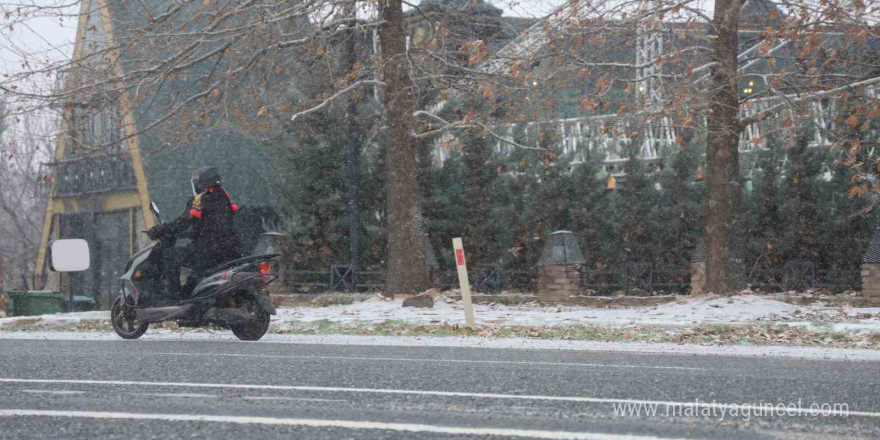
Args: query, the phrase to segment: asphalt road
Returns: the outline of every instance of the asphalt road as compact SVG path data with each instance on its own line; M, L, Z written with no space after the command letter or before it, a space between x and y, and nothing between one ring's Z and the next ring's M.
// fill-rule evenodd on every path
M0 339L0 439L248 439L295 438L336 439L358 438L383 439L496 438L601 439L696 438L755 439L880 438L880 362L827 361L763 358L470 348L428 348L192 341L41 341ZM637 410L639 415L620 413Z

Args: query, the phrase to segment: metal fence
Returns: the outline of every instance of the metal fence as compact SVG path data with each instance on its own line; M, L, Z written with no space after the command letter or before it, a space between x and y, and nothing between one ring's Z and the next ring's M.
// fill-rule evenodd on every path
M628 295L637 292L653 294L685 294L690 284L690 269L685 266L662 266L649 262L629 262L617 268L611 267L600 270L588 269L581 270L581 285L588 294L604 296L623 292Z
M295 292L303 293L322 292L344 292L365 291L385 288L385 272L381 270L366 270L358 272L357 281L348 264L332 264L325 270L301 270L288 268L285 278L285 286ZM468 275L473 291L481 293L499 293L504 290L526 292L535 290L537 284L534 271L511 270L504 270L498 265L475 267L468 271ZM441 271L433 274L433 283L444 290L458 288L459 284L456 271Z
M745 276L744 284L755 290L775 292L782 291L801 291L809 289L827 289L837 292L849 289L859 289L861 285L861 268L841 269L822 269L815 262L805 261L791 261L786 263L780 268L769 268L754 269Z
M691 271L689 266L675 265L662 265L650 262L629 262L620 265L597 269L585 267L580 270L580 284L586 295L606 296L618 294L685 294L689 292ZM816 263L805 261L791 261L776 269L754 269L747 273L737 274L735 281L738 286L766 292L801 291L813 288L826 288L835 292L859 288L860 273L858 269L846 270L820 269ZM348 264L331 264L327 270L289 270L285 280L286 286L295 292L345 292L384 289L386 273L382 270L368 270L359 272L356 284ZM484 294L496 294L502 292L535 292L537 288L537 270L508 269L497 264L472 268L468 272L473 291ZM458 288L458 280L456 271L442 271L433 274L434 284L444 290Z

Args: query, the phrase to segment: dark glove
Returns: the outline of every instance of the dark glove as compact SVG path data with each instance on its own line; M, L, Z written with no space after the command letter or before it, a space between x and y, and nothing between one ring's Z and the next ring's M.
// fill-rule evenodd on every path
M156 241L162 234L162 230L158 227L160 226L155 226L144 232L148 237L152 240Z

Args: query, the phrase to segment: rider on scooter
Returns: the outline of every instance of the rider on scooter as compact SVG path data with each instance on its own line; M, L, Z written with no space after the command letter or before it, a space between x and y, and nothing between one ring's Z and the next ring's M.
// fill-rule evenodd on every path
M221 185L221 178L219 173L214 167L204 166L199 168L191 181L193 187L194 197L188 201L184 213L173 221L155 226L146 232L149 237L154 240L166 236L182 237L185 232L192 231L188 236L193 240L190 244L180 247L163 246L158 255L162 262L162 277L164 281L166 297L182 299L183 295L179 280L181 266L186 267L198 273L225 262L241 258L240 244L233 217L239 208Z

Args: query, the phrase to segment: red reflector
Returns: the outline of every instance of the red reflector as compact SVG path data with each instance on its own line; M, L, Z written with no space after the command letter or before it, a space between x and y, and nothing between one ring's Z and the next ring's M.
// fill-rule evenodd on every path
M260 264L260 273L264 275L268 275L271 269L271 263L267 262L264 262Z

